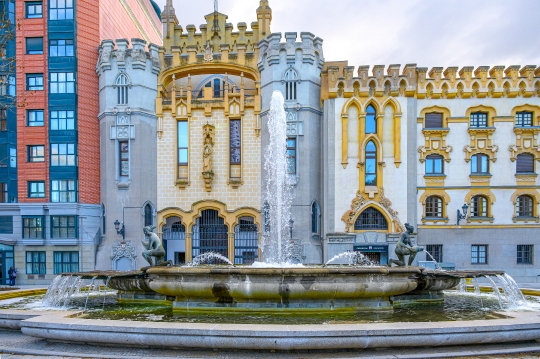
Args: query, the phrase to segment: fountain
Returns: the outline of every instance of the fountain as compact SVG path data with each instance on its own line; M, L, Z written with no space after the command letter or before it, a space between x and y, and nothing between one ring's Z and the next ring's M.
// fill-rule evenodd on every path
M264 318L274 317L299 318L309 316L331 317L337 314L392 312L394 308L417 303L444 302L444 290L456 287L464 294L468 290L466 279L472 278L474 291L480 294L479 277L486 277L491 284L500 306L526 302L514 281L502 271L484 272L429 270L424 268L408 266L422 248L413 246L410 240L411 226L401 236L397 260L390 261L399 267L376 266L358 252L346 252L332 258L323 266L306 267L296 263L292 255L288 224L291 217L291 185L287 173L286 143L286 124L282 93L274 92L269 116L270 144L265 154L264 168L268 177L263 194L265 225L261 247L263 262L248 266L234 266L227 258L215 253L202 253L186 266L174 267L161 263L163 254L158 245L144 254L151 266L138 271L73 273L59 276L53 281L43 301L49 306L66 306L74 296L86 295L83 311L51 315L30 314L23 318L0 313L0 324L22 328L23 333L49 339L113 344L128 343L134 345L176 347L198 347L289 350L381 347L417 345L417 341L404 339L412 334L422 337L422 345L447 345L531 340L540 338L540 319L512 312L512 318L501 313L501 324L485 323L497 320L469 322L465 325L416 323L402 324L397 328L392 323L380 324L372 328L365 324L299 325L293 330L285 325L253 324L229 326L221 323L227 314ZM99 293L102 284L117 290L117 302L147 302L171 306L175 315L203 315L218 324L152 323L142 326L122 322L74 319L70 317L84 315L91 293ZM144 233L157 243L157 235L147 226ZM338 261L346 260L347 265L334 265ZM496 283L501 285L502 293Z

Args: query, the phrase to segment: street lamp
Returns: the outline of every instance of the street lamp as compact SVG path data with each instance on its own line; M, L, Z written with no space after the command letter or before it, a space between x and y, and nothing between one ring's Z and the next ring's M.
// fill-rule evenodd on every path
M118 235L122 235L123 239L124 241L125 239L125 228L124 223L120 223L117 219L114 223L114 225ZM121 224L121 229L120 227Z
M463 215L462 213L461 215L459 208L457 211L457 225L459 225L460 221L460 220L465 219L469 208L466 203L465 203L462 208Z

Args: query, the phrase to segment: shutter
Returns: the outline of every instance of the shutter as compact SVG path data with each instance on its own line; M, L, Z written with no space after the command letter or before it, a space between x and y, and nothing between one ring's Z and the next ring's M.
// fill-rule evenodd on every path
M534 159L533 155L527 154L521 154L517 156L516 171L518 173L530 173L534 172Z
M431 114L426 114L425 121L425 128L442 128L443 126L443 121L442 114L440 113L429 113Z

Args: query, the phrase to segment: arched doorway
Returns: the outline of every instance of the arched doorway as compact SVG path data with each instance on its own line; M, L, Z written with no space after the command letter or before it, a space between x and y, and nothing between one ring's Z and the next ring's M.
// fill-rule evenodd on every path
M387 264L388 258L388 245L386 239L386 233L389 229L389 224L387 219L381 211L373 207L367 207L357 218L354 225L354 230L357 234L357 239L354 248L355 251L360 251L363 255L376 264Z
M218 210L207 209L209 210L203 210L200 217L196 219L196 223L193 227L192 248L192 257L194 258L202 253L213 252L218 253L225 257L228 257L228 228L224 221L224 218L220 217Z
M249 216L244 216L239 218L238 224L235 227L235 234L234 249L235 253L234 264L242 264L249 265L258 260L258 227L255 223L254 218Z
M186 231L185 226L182 222L181 217L169 217L166 219L166 223L162 230L163 234L163 240L167 255L167 260L171 260L176 265L181 265L185 263L186 259L185 253L186 249L185 233Z

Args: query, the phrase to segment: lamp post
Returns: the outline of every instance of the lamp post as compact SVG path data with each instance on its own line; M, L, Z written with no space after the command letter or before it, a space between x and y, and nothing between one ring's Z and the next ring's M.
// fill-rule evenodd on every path
M123 241L125 240L125 227L123 222L121 223L117 220L114 223L114 225L118 235L122 235ZM120 227L121 224L121 228Z
M462 208L463 215L458 208L457 213L457 225L459 225L460 221L460 220L465 219L469 208L466 203L465 203Z

